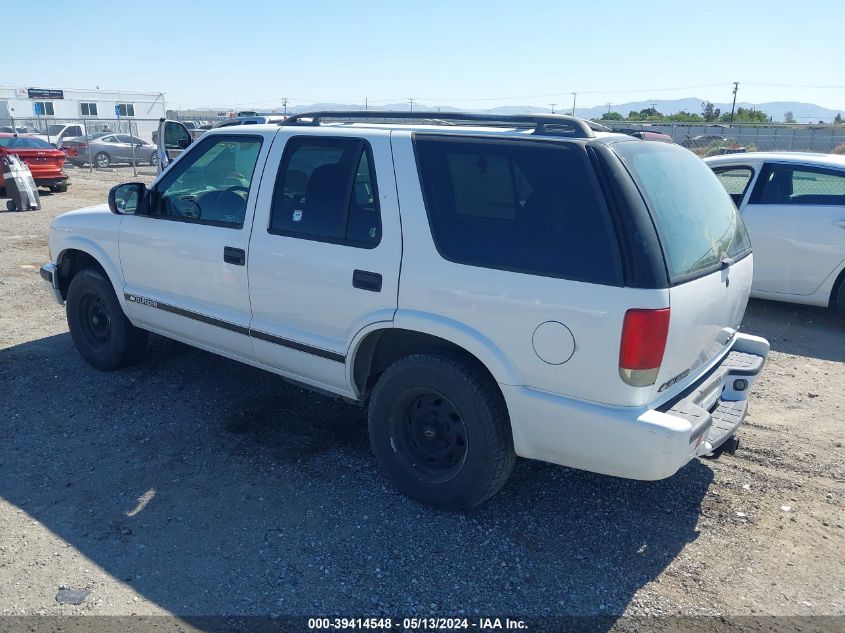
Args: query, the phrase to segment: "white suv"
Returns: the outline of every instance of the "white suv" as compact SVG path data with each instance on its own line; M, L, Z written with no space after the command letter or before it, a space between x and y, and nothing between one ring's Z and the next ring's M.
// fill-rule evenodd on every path
M478 505L503 487L517 455L621 477L650 480L668 477L694 457L736 445L735 432L745 416L749 387L760 373L769 348L766 340L738 333L751 288L752 255L744 225L716 176L694 154L677 146L598 131L580 119L560 116L504 117L450 113L353 113L298 114L277 125L241 126L210 131L184 150L189 133L176 122L161 122L162 160L183 150L149 188L137 183L115 186L106 205L65 213L54 220L50 234L51 262L40 270L60 303L66 303L70 332L81 355L95 367L110 371L140 358L148 330L270 371L298 383L369 407L370 438L378 463L399 491L445 509Z

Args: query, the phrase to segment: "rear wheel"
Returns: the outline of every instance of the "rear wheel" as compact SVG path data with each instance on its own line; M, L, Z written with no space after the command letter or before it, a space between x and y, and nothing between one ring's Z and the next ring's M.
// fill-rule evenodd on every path
M372 394L369 412L369 427L371 446L381 469L399 491L419 501L445 509L464 509L478 505L497 493L508 479L515 461L510 425L504 401L494 382L470 362L459 356L445 353L428 353L410 356L395 362L382 374Z
M133 326L126 317L118 301L111 284L100 272L87 268L74 276L68 289L66 305L67 319L72 339L81 356L94 367L101 370L114 370L137 361L146 349L147 332Z
M94 158L95 165L99 168L105 168L109 167L110 163L110 157L106 152L101 152L96 154Z
M836 297L836 305L837 311L840 317L845 318L845 277L843 277L839 284L838 291Z

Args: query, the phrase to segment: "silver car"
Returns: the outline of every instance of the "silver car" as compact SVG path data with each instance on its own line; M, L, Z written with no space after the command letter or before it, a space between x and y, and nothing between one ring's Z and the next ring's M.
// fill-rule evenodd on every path
M157 160L156 146L137 137L117 133L107 132L91 135L87 143L84 137L71 138L63 141L61 147L68 155L68 161L77 166L82 166L91 162L96 168L106 168L114 164L132 164L133 158L133 144L135 165L155 165Z

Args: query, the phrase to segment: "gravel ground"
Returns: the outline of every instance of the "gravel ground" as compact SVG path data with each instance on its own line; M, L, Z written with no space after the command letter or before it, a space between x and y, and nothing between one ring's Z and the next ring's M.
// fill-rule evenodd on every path
M42 196L43 210L0 216L0 614L347 615L621 615L700 614L845 615L845 449L845 324L823 310L752 300L743 328L770 339L774 351L752 398L737 455L693 462L669 479L657 482L626 481L521 459L503 492L474 512L450 515L420 506L387 488L368 450L365 410L290 387L275 376L156 336L142 365L116 373L101 373L86 365L72 347L62 310L51 301L36 270L47 258L46 228L59 212L103 201L110 185L133 179L130 168L103 171L73 170L69 193Z

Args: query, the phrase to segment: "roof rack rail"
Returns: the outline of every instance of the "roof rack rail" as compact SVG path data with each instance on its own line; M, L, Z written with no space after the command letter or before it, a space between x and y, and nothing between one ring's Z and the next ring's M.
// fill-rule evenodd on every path
M591 138L595 136L594 131L612 131L605 126L573 116L563 115L504 115L457 112L403 111L367 111L321 111L291 115L279 123L280 126L318 126L325 121L348 122L374 121L387 123L393 121L413 121L425 124L458 125L464 124L484 126L517 127L533 128L533 134L544 135L566 136L576 138Z

